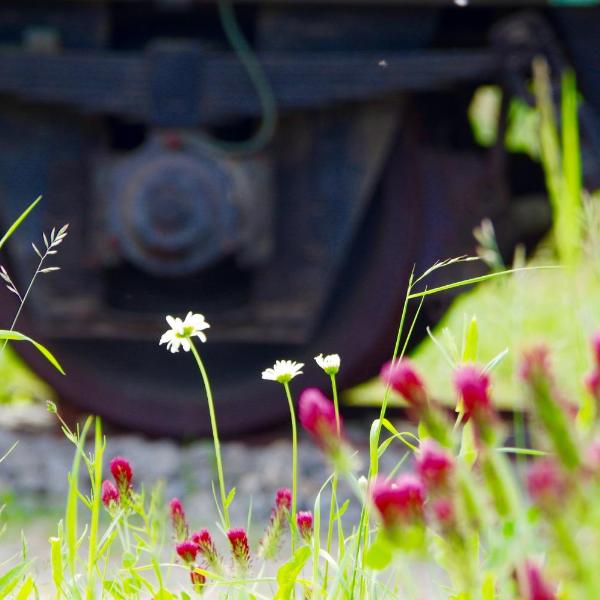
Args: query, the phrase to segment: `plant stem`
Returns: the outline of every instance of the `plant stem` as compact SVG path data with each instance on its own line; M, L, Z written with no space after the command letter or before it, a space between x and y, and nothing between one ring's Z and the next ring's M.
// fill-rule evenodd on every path
M214 447L219 481L219 485L224 523L226 529L230 529L230 521L227 503L221 455L220 443L217 426L213 397L208 376L201 358L195 346L194 342L190 339L190 344L192 352L195 358L202 377L205 388L208 403Z
M40 260L37 267L35 272L30 281L25 293L22 297L19 295L20 302L19 307L11 324L9 331L12 332L14 329L24 307L25 303L36 280L36 279L40 272L44 262L47 257L47 250ZM8 342L7 338L0 349L0 357L5 349Z
M327 542L326 549L328 554L331 554L331 549L333 534L333 520L334 511L337 506L337 496L338 474L336 471L333 476L331 490L331 496L329 512L329 519L327 535ZM341 432L341 428L339 412L339 408L337 388L335 374L330 374L334 406L337 434L339 438ZM323 589L327 589L328 572L329 562L325 562Z
M291 519L291 549L293 554L295 549L296 533L297 492L297 458L298 454L297 431L295 412L292 398L288 382L284 382L283 384L288 402L290 412L292 432L292 496Z

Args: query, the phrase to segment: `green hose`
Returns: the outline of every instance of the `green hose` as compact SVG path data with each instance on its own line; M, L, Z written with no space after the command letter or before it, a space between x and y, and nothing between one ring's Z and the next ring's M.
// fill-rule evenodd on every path
M220 150L235 154L250 154L264 149L271 140L275 132L278 118L276 102L271 86L262 67L240 28L235 15L232 0L218 0L218 7L221 23L226 37L237 57L243 65L256 92L261 106L262 118L259 126L253 135L245 140L237 142L230 142L213 138L208 138L208 142Z

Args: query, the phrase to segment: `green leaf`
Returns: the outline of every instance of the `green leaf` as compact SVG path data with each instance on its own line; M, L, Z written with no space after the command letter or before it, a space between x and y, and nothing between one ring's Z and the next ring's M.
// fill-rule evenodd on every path
M534 270L549 269L557 269L562 267L551 265L539 265L541 266L522 267L514 269L509 269L502 271L490 273L484 275L466 279L441 286L435 288L427 289L421 292L416 292L412 293L407 297L410 299L418 298L435 294L444 291L485 281L514 273Z
M51 548L51 569L52 577L57 593L62 589L64 576L62 556L62 545L61 537L51 537L49 540Z
M233 500L236 494L236 489L234 486L229 492L225 500L225 507L229 507Z
M16 600L27 600L33 591L34 592L36 587L34 581L30 575L25 581L21 587L16 597Z
M300 573L311 555L311 549L307 546L303 546L296 551L291 559L280 567L277 573L277 578L278 588L273 600L289 600L292 598L296 581Z
M41 344L25 335L15 331L4 330L0 330L0 340L19 341L25 341L30 343L54 366L61 374L65 375L65 371L51 352Z
M476 316L473 316L466 330L464 338L462 358L463 362L474 362L477 360L478 344L478 328Z
M30 204L27 208L17 219L11 226L8 230L0 240L0 250L15 231L16 231L21 224L41 200L41 195L35 201Z
M0 598L5 598L18 584L21 579L26 573L31 563L29 562L22 562L11 569L0 578Z
M350 499L347 499L333 516L333 520L337 520L341 518L345 513L347 510L350 503Z
M364 559L366 567L375 570L383 570L389 565L392 560L394 551L394 547L381 531L379 531L376 536L373 542L366 551Z

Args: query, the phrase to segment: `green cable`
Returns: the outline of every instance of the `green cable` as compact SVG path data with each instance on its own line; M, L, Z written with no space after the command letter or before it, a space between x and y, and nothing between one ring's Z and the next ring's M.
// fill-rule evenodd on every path
M239 142L229 142L208 137L208 141L219 149L228 152L238 154L247 154L257 152L265 148L272 138L276 129L278 117L276 103L272 88L262 67L240 28L235 15L232 0L218 0L218 9L222 26L227 39L237 57L244 67L255 90L260 103L262 114L261 122L255 133L247 139Z

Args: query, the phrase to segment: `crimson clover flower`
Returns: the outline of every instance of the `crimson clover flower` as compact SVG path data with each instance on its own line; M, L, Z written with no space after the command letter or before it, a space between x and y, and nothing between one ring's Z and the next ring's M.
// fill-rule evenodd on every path
M241 528L232 528L227 533L227 537L230 543L233 559L244 572L249 566L250 552L248 538L245 529Z
M169 503L169 510L172 524L175 534L176 539L181 540L185 539L188 534L188 528L184 508L182 502L177 498L173 498Z
M384 383L389 384L391 388L403 396L410 406L414 408L423 408L427 403L427 395L425 386L423 381L411 362L407 359L402 359L398 361L389 361L381 368L380 377Z
M119 503L120 499L120 495L118 490L116 486L109 480L105 480L102 484L101 491L101 496L102 502L106 508L110 510L114 509Z
M309 511L298 511L296 518L296 523L301 536L306 542L310 542L312 538L313 532L313 514Z
M190 540L184 540L176 545L176 552L184 562L188 564L192 564L195 560L199 550L198 545L194 541Z
M123 457L117 456L110 461L110 471L116 483L121 498L127 498L129 497L133 479L133 470L129 461Z
M408 473L395 480L377 478L371 487L371 499L379 514L386 529L392 529L399 525L421 520L423 515L425 496L425 489L423 483L416 477Z
M454 458L437 443L429 438L420 443L420 452L416 460L417 471L421 480L427 488L433 490L445 487L447 486L454 469Z
M309 432L317 444L324 450L331 452L339 450L341 443L341 437L338 432L335 409L334 404L319 390L315 388L307 388L301 393L299 401L299 420L304 429ZM341 418L340 420L340 430L341 428Z

